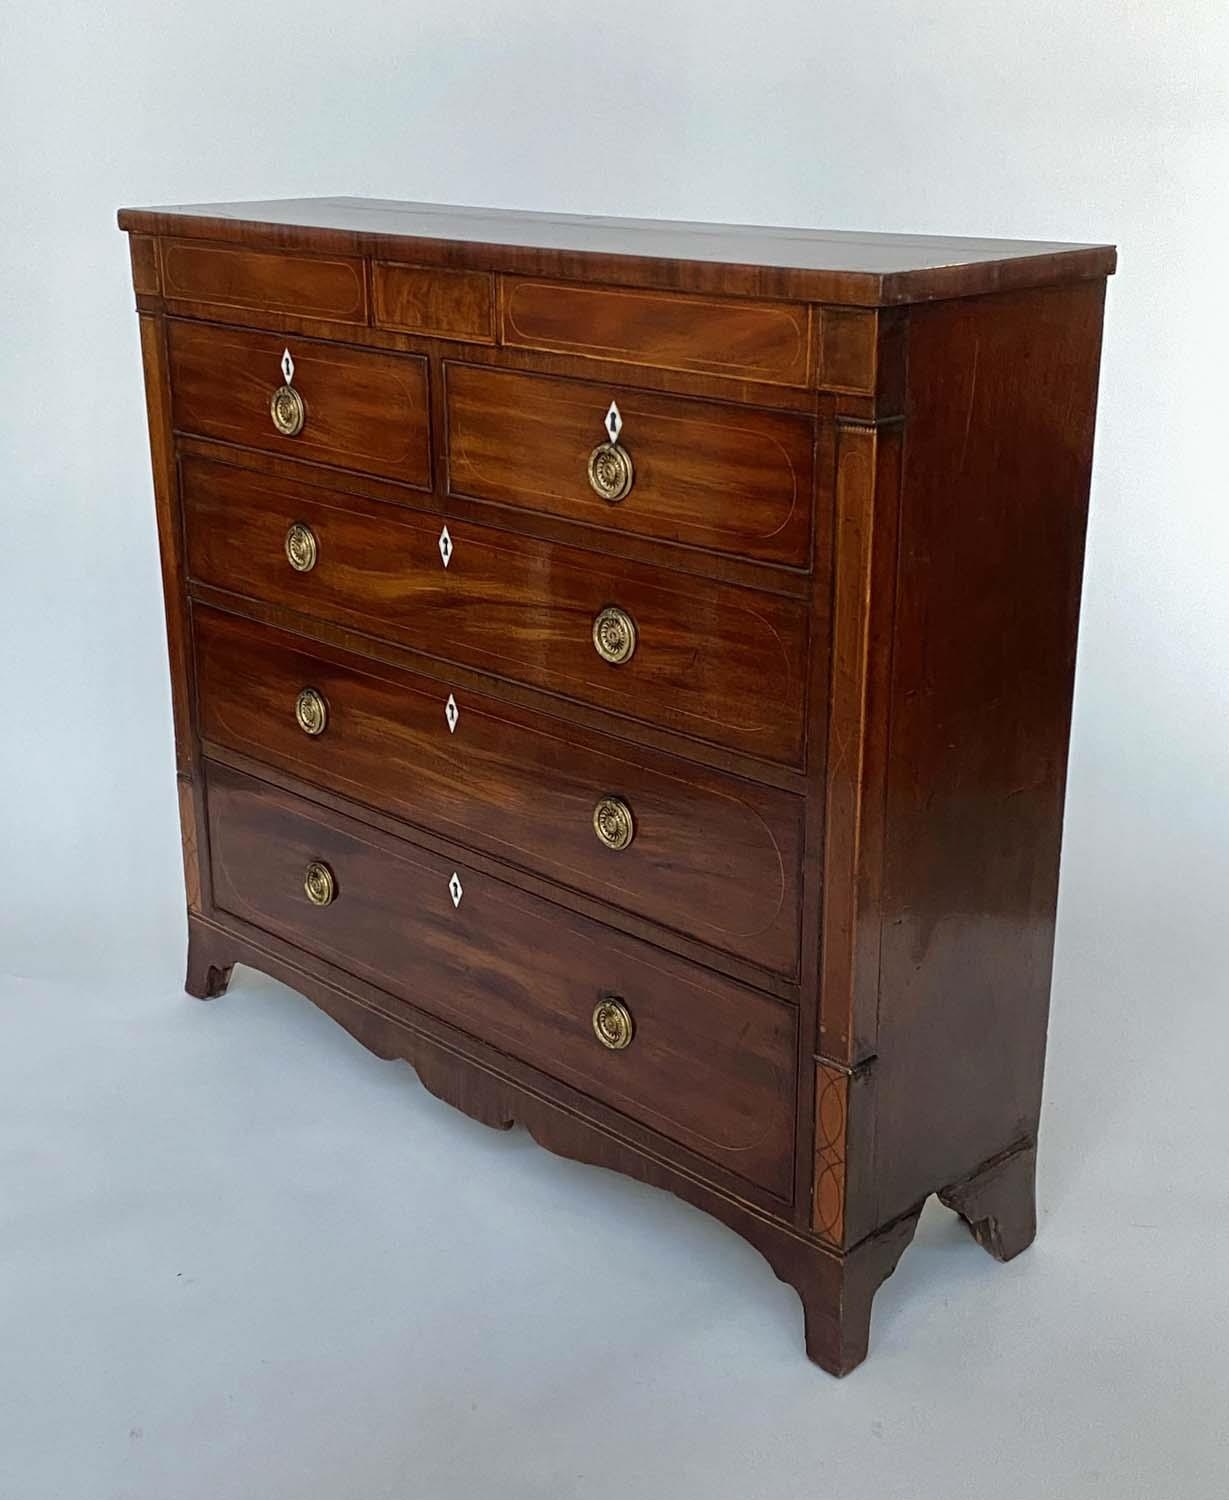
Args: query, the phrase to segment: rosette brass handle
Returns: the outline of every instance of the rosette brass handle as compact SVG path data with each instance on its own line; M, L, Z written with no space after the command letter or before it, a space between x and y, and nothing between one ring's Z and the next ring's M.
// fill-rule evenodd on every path
M314 861L307 865L304 876L303 888L308 900L314 905L321 907L327 906L333 902L336 896L336 882L332 871L326 863Z
M311 737L321 734L326 727L328 718L327 703L319 691L311 687L307 687L299 692L295 704L295 717L300 728Z
M289 384L284 384L275 390L270 400L270 411L274 427L281 435L289 437L297 436L303 429L306 417L305 403L297 390Z
M637 632L635 624L629 614L616 606L608 606L600 611L594 620L592 630L593 644L599 656L606 662L617 665L627 662L634 653L637 642Z
M622 1050L630 1045L634 1034L634 1023L630 1012L624 1003L617 996L605 996L595 1007L592 1018L593 1030L599 1042L609 1050Z
M595 806L593 817L593 826L598 840L607 848L613 851L625 850L634 839L635 827L630 806L620 797L607 796L600 799Z
M287 531L284 544L285 554L292 568L297 572L304 573L311 571L316 564L318 557L318 545L316 537L310 528L302 523L293 523Z
M588 480L595 493L608 502L614 504L625 498L632 488L634 477L633 463L630 455L626 449L614 443L606 442L600 444L592 450L588 462Z

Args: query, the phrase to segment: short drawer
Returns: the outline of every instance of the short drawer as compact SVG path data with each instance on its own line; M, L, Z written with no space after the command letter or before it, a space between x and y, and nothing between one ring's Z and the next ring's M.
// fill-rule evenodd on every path
M200 732L208 744L226 747L557 881L620 911L628 912L795 979L798 971L802 799L588 733L445 683L387 668L200 606L195 615ZM322 728L308 734L296 719L296 700L308 690L323 704Z
M385 505L190 458L182 466L189 572L197 581L366 631L433 657L764 758L797 765L802 753L809 623L807 606L776 595L694 578L472 524ZM311 533L312 567L297 572L287 559L288 532L297 525Z
M781 1198L790 1197L797 1057L795 1009L513 888L456 860L440 857L214 764L209 770L207 794L214 901L218 907L367 981L583 1092Z
M609 361L626 362L779 385L806 386L810 373L810 308L804 303L757 301L510 277L502 279L502 331L505 344Z
M420 356L387 354L291 336L229 329L173 320L167 325L174 425L178 431L428 488L431 483L427 365ZM275 396L290 390L274 413Z
M319 321L364 324L367 320L366 277L362 258L318 256L261 250L171 238L161 242L163 289L167 299L206 305L210 315L226 316L229 310L268 310Z
M810 417L648 393L632 389L454 363L445 366L449 485L454 493L598 526L803 569L811 558L814 426ZM610 445L606 423L612 404L618 413L617 444Z

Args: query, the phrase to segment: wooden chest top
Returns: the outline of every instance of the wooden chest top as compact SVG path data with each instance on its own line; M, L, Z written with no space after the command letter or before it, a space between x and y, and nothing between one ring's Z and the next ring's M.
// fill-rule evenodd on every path
M278 249L295 248L379 256L423 264L741 296L772 296L863 306L881 306L1106 276L1114 271L1115 249L1106 245L783 228L572 215L342 197L323 197L121 210L118 223L125 230Z

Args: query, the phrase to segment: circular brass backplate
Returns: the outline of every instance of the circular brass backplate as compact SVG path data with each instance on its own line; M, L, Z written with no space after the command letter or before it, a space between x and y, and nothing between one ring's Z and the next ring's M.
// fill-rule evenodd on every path
M304 891L309 901L314 905L322 907L332 903L336 895L336 884L334 875L329 866L322 862L312 861L306 868L304 878Z
M626 449L611 443L602 443L593 449L588 459L588 477L590 485L597 494L610 503L618 503L630 492L635 477L631 457Z
M613 664L621 664L630 659L636 647L637 635L635 623L625 611L615 606L609 606L601 610L593 622L592 633L594 647L603 660Z
M610 1050L621 1050L629 1046L634 1034L634 1024L630 1011L618 997L608 996L601 1000L595 1007L592 1018L593 1030L600 1043Z
M303 573L311 571L316 564L318 556L318 545L316 537L309 527L301 522L290 525L285 538L285 554L291 566L295 571Z
M610 850L619 851L626 849L633 840L635 830L633 817L628 803L617 797L608 796L600 799L595 806L593 817L594 830L600 842Z
M291 437L298 435L304 426L306 413L304 401L298 391L290 385L283 385L275 390L270 401L270 412L275 429L284 436Z
M315 688L307 687L300 691L296 699L295 708L295 716L300 728L307 734L313 736L321 734L327 725L328 713L327 705L322 695Z

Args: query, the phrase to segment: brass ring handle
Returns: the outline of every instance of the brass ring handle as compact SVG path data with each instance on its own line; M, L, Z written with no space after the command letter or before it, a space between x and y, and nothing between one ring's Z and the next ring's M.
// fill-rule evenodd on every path
M291 437L297 436L303 429L306 417L305 404L297 389L286 383L275 390L270 400L270 414L276 431L284 436Z
M634 653L637 642L637 631L634 621L625 611L615 606L608 606L600 611L594 620L592 630L593 644L599 656L606 662L617 665L627 662Z
M323 907L332 903L336 896L336 882L332 871L327 864L314 860L306 867L303 886L306 896L313 905Z
M300 728L310 736L316 736L322 733L326 727L328 718L328 708L325 699L315 688L306 687L298 693L295 704L295 717Z
M318 561L318 542L310 527L302 523L294 523L289 528L286 534L284 546L286 556L292 568L297 572L304 573L311 571Z
M607 848L613 851L621 851L627 848L633 840L635 832L634 820L629 805L621 798L609 796L600 799L596 804L593 815L593 827L599 841Z
M631 457L626 449L614 443L602 443L593 449L588 460L588 479L592 488L600 497L613 504L622 501L631 490L634 480L634 471Z
M622 1050L630 1045L634 1034L634 1024L630 1011L617 996L605 996L595 1007L592 1018L593 1030L599 1042L609 1050Z

